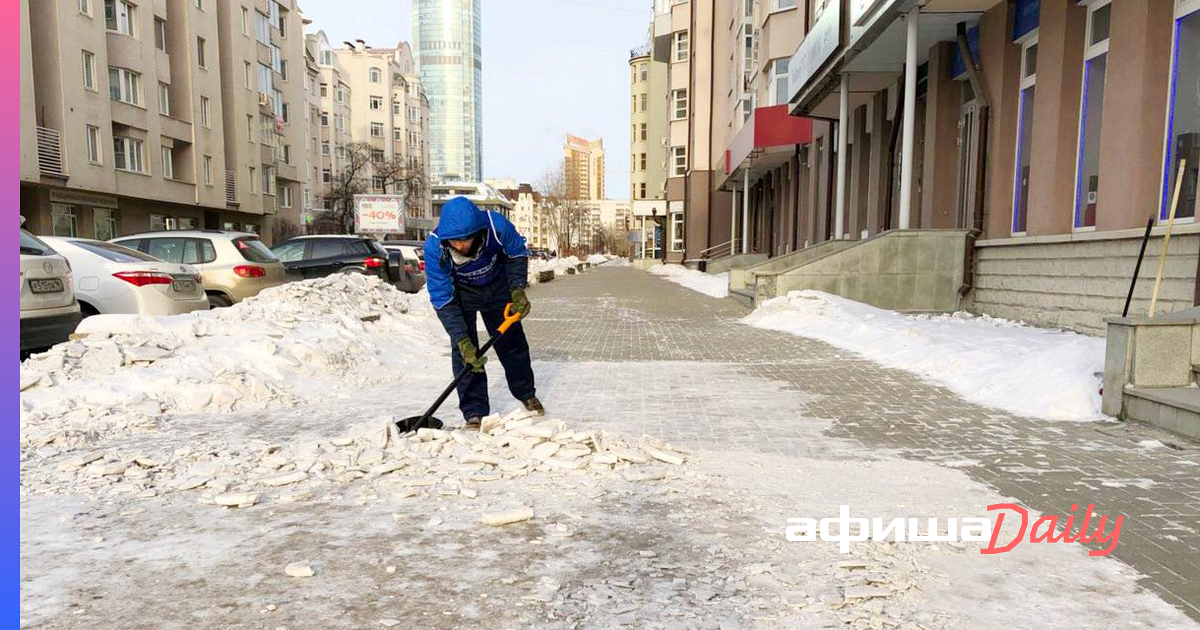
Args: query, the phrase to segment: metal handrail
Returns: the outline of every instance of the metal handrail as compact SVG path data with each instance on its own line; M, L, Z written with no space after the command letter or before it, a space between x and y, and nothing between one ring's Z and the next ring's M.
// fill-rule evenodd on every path
M705 249L699 252L700 258L707 259L715 258L726 255L733 256L736 252L738 238L733 239ZM715 256L713 252L717 253Z

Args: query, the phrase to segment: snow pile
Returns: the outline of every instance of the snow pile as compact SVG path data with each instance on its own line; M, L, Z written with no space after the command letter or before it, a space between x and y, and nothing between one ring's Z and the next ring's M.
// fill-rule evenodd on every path
M704 294L717 298L723 298L728 296L728 273L710 274L686 268L677 264L658 264L647 269L650 273L662 276L667 280Z
M321 398L330 377L352 378L369 373L373 381L400 378L398 368L412 367L413 360L399 357L423 352L435 355L445 348L431 343L437 325L422 293L410 296L373 277L355 274L337 274L321 279L291 283L272 288L233 307L169 317L102 315L85 319L77 329L77 337L29 359L20 365L22 448L72 449L113 431L153 428L162 413L224 412L290 406Z
M559 257L546 260L533 258L528 261L528 280L531 284L537 282L537 275L543 271L553 271L556 278L572 273L576 273L576 266L582 261L574 256L564 257Z
M1034 328L1002 319L959 313L937 316L900 314L817 291L792 291L788 296L771 299L743 320L750 325L814 338L858 353L885 366L906 370L951 390L969 401L994 407L1019 415L1054 420L1101 420L1099 391L1105 351L1105 340L1075 333Z
M603 264L607 262L611 259L609 256L601 254L591 254L586 258L585 262L589 263L593 265L598 265Z
M526 476L534 472L554 475L590 473L619 475L628 482L662 480L670 466L683 464L685 455L647 438L631 442L603 431L577 431L558 420L543 420L520 408L502 418L498 413L484 419L482 431L421 429L414 433L398 435L392 416L376 419L349 436L282 444L258 441L237 445L222 443L190 444L173 449L156 445L158 451L125 452L117 446L58 458L49 465L22 472L22 485L25 493L78 493L107 496L128 495L144 499L170 492L199 491L199 502L231 507L307 500L364 478L401 498L428 495L476 497L478 484Z

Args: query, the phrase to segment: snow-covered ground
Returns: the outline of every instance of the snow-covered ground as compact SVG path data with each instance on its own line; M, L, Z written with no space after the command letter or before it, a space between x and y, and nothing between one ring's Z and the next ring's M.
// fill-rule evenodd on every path
M1088 421L1100 419L1100 390L1104 356L1104 340L1071 332L1037 328L1006 320L963 313L936 316L900 314L818 291L805 290L769 300L744 319L747 324L813 338L862 355L885 366L908 370L931 382L945 386L968 400L1025 416L1056 420Z
M1194 628L1182 613L1136 585L1137 574L1111 558L1091 558L1080 545L1023 545L1004 555L979 555L980 544L858 543L845 555L833 543L785 541L786 518L836 516L838 504L850 503L856 516L982 517L984 506L1006 500L960 471L864 451L854 443L821 435L827 421L796 416L804 393L718 363L653 362L536 364L540 394L554 419L490 418L483 434L448 430L401 437L385 430L391 419L421 412L449 378L448 344L423 295L407 296L363 276L337 276L283 286L230 309L160 319L94 318L81 329L88 335L23 363L21 378L21 614L23 627L194 627L649 628L892 628L938 630L1023 627ZM710 435L718 430L747 434L783 420L812 428L803 450L787 456L728 447ZM649 434L694 422L672 403L673 397L699 401L724 422L693 444L667 444ZM494 409L513 409L498 370L489 370ZM663 396L650 382L672 382L672 397ZM453 397L438 416L455 419Z
M728 273L710 274L686 268L677 264L658 264L647 269L650 273L662 276L667 280L712 297L723 298L728 296Z
M545 260L538 258L531 258L528 263L528 281L531 285L537 282L537 275L542 271L550 270L554 272L556 279L568 274L568 269L573 269L581 262L580 259L574 256L568 256L566 257L557 257L549 260Z

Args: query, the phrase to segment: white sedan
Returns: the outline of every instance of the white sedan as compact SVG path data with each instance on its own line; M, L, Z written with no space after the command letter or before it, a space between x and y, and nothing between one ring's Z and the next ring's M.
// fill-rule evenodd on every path
M192 266L165 262L133 249L113 243L76 237L39 237L69 261L74 275L75 295L84 316L96 314L124 314L171 315L208 309L209 303L196 268Z

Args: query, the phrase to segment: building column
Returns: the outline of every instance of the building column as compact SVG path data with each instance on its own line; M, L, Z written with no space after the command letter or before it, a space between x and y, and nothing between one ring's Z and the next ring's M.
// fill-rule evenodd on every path
M732 197L730 231L730 256L736 253L737 229L737 216L739 208L739 200L737 188L735 184L732 188Z
M749 217L748 213L749 209L749 168L744 169L743 181L742 216L742 253L745 254L749 252Z
M848 135L847 133L849 117L849 73L842 72L840 79L838 138L837 173L836 177L837 185L833 239L842 239L845 235L846 183Z
M917 71L918 23L919 7L914 7L906 17L906 28L907 32L906 47L904 103L902 137L902 163L898 229L908 229L911 225L910 221L913 183L915 151L916 79Z

